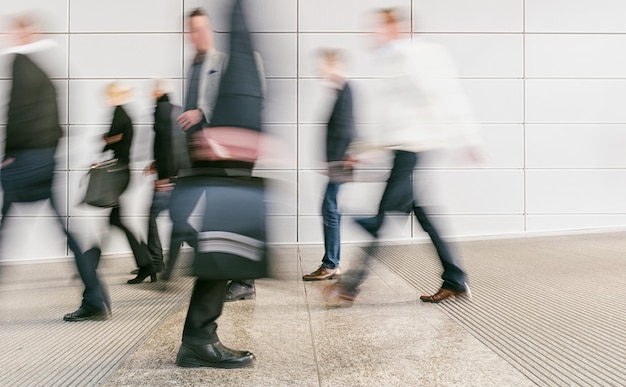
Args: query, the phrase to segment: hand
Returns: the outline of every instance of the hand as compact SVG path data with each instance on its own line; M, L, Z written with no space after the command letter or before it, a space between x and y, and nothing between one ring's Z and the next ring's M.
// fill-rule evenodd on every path
M143 173L145 175L151 175L156 174L156 172L155 163L151 163L144 168Z
M203 118L203 112L199 109L193 109L195 110L190 110L183 113L177 118L177 122L184 131L186 131L193 126L194 126L201 122Z
M122 140L123 136L123 135L121 132L120 134L109 136L106 134L103 135L103 138L105 142L107 145L111 144L116 143Z
M10 157L6 159L0 164L0 168L3 168L13 163L15 159L11 157Z
M162 179L160 180L155 180L154 183L154 187L155 191L159 192L163 192L173 190L174 186L170 181L169 179Z
M359 160L354 156L350 156L350 155L343 158L345 168L348 169L354 169Z

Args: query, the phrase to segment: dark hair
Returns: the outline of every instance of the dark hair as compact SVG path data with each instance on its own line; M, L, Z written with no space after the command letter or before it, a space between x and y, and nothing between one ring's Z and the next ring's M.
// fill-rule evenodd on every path
M196 8L190 12L189 17L190 18L200 16L209 17L207 13L201 8Z
M384 24L388 25L398 23L404 20L400 12L395 8L382 8L384 9L379 9L377 12L383 19Z

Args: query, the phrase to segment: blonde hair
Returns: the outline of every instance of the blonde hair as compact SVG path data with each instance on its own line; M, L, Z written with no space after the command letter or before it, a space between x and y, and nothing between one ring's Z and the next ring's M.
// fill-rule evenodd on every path
M120 105L125 104L131 101L133 97L133 93L131 88L116 81L107 84L105 91L106 95L111 102L116 105Z
M327 48L323 48L318 50L318 57L325 62L332 65L342 64L344 60L342 51L338 49Z

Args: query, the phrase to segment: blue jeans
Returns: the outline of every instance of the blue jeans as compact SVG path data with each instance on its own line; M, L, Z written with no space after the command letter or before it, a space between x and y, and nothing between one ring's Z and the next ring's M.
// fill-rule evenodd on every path
M325 252L321 265L329 269L333 269L339 266L340 256L340 223L341 215L338 210L337 205L337 197L340 186L340 183L329 182L325 194L322 205L322 211Z
M153 198L149 213L148 226L148 238L147 242L153 264L158 271L163 271L164 266L162 246L159 235L156 221L158 217L163 211L168 210L172 191L164 191L160 192L154 191Z

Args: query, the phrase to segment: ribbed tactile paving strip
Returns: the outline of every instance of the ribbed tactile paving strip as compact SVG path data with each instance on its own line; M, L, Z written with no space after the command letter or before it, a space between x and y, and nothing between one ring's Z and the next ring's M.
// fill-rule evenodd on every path
M513 365L539 386L626 386L626 236L622 233L611 234L471 242L460 244L473 295L473 302L451 301L439 304L441 309L478 339ZM376 258L423 294L432 294L440 284L440 265L436 254L429 245L386 246L377 253Z
M132 266L132 259L111 259L103 263L104 269L101 274L108 286L112 301L113 317L106 321L63 322L63 315L76 309L79 305L82 288L80 281L72 278L74 271L70 263L50 263L2 267L2 277L0 281L0 340L2 347L0 354L0 386L93 386L101 384L134 349L138 345L146 339L163 319L187 300L193 281L192 277L179 277L169 285L167 292L160 291L161 283L131 285L125 284L126 280L133 277L127 272Z

